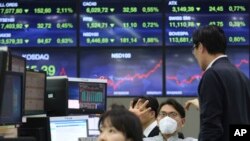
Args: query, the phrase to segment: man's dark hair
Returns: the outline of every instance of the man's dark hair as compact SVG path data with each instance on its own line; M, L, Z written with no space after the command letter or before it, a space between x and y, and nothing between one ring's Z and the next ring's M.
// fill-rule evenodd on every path
M146 105L146 108L149 108L150 107L152 111L156 112L155 113L155 117L157 117L158 113L159 104L157 99L155 97L149 96L139 96L141 97L136 97L133 101L132 105L133 109L135 105L139 99L141 99L143 103L144 102L147 100L150 102Z
M207 48L208 53L212 54L221 53L225 54L227 45L227 40L223 30L220 27L212 25L207 26L201 27L194 31L193 34L192 39L193 37L193 43L198 46L199 43L202 43L205 48L206 46L206 50Z
M164 105L170 105L180 114L181 118L185 118L185 110L183 106L178 102L174 99L167 99L167 100L161 103L159 107L159 111Z

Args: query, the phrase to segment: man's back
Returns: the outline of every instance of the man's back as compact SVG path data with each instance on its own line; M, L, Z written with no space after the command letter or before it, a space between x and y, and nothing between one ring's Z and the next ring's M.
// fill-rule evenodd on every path
M201 129L200 138L201 140L205 139L226 141L229 140L229 129L230 125L235 124L250 124L250 82L248 78L234 66L229 62L227 58L221 58L216 61L211 68L210 68L205 72L199 87L200 100L201 104Z

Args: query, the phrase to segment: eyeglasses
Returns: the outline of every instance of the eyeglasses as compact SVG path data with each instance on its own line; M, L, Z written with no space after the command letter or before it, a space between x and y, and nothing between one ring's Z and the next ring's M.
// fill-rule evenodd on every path
M195 44L194 43L192 48L192 52L194 55L194 50L199 46L199 42Z
M159 111L158 117L163 118L167 116L172 118L176 118L178 115L179 114L175 112L171 112L169 113L161 111L160 113Z

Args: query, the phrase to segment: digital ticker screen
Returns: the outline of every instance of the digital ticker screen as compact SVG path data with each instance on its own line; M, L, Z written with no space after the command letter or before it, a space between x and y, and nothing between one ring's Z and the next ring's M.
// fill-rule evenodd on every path
M166 52L166 78L165 76L166 84L166 95L169 96L198 96L197 90L198 86L198 85L203 74L203 72L199 66L196 60L192 54L191 49L185 48L169 48ZM231 47L227 49L227 51L228 59L241 71L249 78L249 47L243 47L239 48Z
M163 83L162 72L162 55L161 50L147 49L111 49L107 50L103 49L96 50L93 49L81 51L80 66L80 77L89 78L102 78L107 79L108 83L108 96L131 96L148 95L152 95L161 96L162 94Z
M70 46L76 46L77 35L76 34L77 30L76 19L77 18L76 11L76 2L69 0L52 0L54 1L46 0L41 1L37 0L5 0L3 1L1 0L0 5L0 31L1 29L0 38L0 45L5 45L11 47L47 47Z
M26 68L34 70L42 70L46 72L48 77L49 76L62 76L66 75L70 77L75 77L77 76L76 59L76 51L71 49L61 49L63 48L57 49L49 49L49 48L45 50L35 49L28 50L30 49L18 49L12 50L13 54L16 54L23 57L27 60L26 64Z
M166 46L171 45L171 46L178 45L176 46L185 45L190 45L192 42L192 38L191 40L193 30L200 26L209 25L216 25L222 27L227 35L228 45L249 45L249 1L243 0L232 0L228 1L220 0L174 0L170 1L166 1L166 12L165 16L166 18L165 27L166 25L165 32L166 36L165 37L165 42Z
M161 0L135 0L137 1L125 0L120 1L114 0L82 0L81 6L80 27L80 47L99 46L153 46L161 46L163 41L163 36L162 25L163 27L162 16L163 12L161 6L162 5Z

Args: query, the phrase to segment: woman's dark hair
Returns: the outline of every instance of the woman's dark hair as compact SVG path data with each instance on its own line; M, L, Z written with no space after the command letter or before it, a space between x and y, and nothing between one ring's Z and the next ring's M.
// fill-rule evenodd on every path
M193 44L197 45L200 43L201 43L206 47L207 51L211 54L221 53L225 54L227 45L227 40L224 31L220 27L212 25L208 25L208 26L201 27L194 31L192 36L193 40Z
M111 123L113 127L114 127L125 135L127 139L131 139L133 141L142 141L143 134L142 129L141 123L138 117L137 116L126 109L124 108L114 108L114 106L111 110L107 111L103 114L101 116L98 124L99 128L104 124L105 120L110 120Z
M183 106L174 99L167 99L167 100L161 103L159 107L159 111L164 105L170 105L180 114L181 118L185 118L185 110Z

